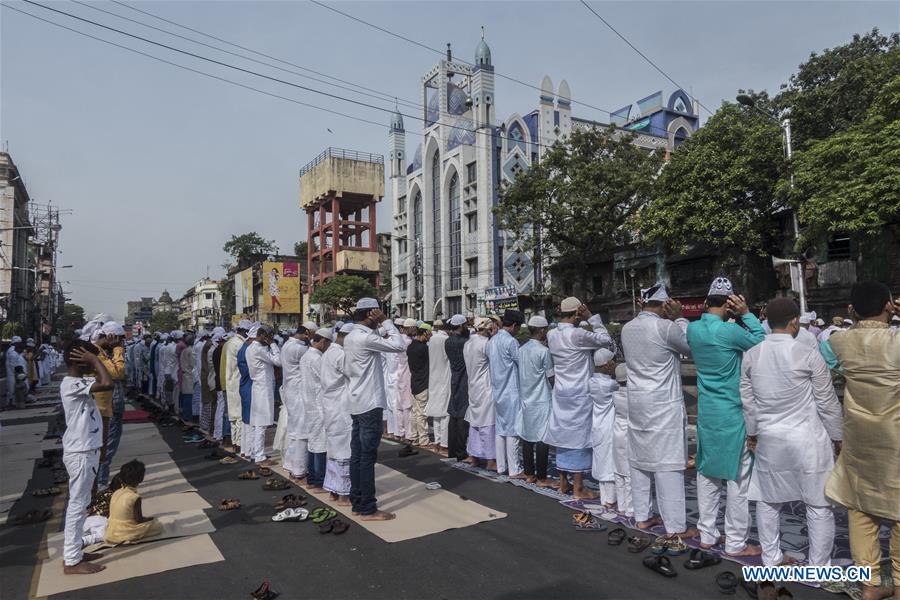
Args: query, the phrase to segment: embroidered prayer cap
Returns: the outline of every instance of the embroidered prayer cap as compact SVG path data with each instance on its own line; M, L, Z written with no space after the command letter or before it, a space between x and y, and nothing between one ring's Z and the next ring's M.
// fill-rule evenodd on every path
M349 334L354 328L354 324L352 323L344 323L339 330L339 333L344 334Z
M11 340L11 343L14 344L22 343L22 341L23 341L21 337L16 335L17 336L13 336Z
M312 321L308 321L303 323L303 327L309 332L315 332L318 328L318 324Z
M409 328L413 328L417 326L417 324L416 320L411 318L407 318L403 323L402 327Z
M614 358L614 353L606 348L600 348L594 352L593 356L594 366L601 366L606 364Z
M245 319L241 319L238 324L237 327L238 330L242 330L247 331L252 327L253 323L249 320Z
M549 326L548 322L546 318L540 315L534 315L530 317L526 325L530 328L545 328Z
M345 322L340 320L335 322L334 329L336 330L340 330L340 328L344 326Z
M369 309L376 309L380 307L377 300L373 298L368 297L364 297L359 299L356 305L356 310Z
M405 324L406 319L402 317L398 317L393 320L394 325L398 327L405 327L404 322Z
M255 338L259 333L262 327L262 323L256 322L251 325L248 331L248 337Z
M183 331L179 330L174 330L170 333L170 337L174 339L178 340L182 339L184 335Z
M814 313L802 313L799 318L799 322L802 324L811 324L814 319Z
M663 303L670 299L665 286L663 282L659 282L648 288L640 290L641 298L644 302L659 302Z
M490 318L486 317L477 317L474 322L474 326L477 331L482 330L489 329L493 322Z
M615 378L618 383L627 383L628 370L626 363L621 363L616 367L615 374Z
M440 328L444 326L444 324L442 320L440 319L438 319L433 322L433 327L436 328Z
M568 297L561 301L560 307L560 311L564 313L575 312L583 304L578 298L574 297Z
M216 326L212 331L212 335L215 336L217 335L224 336L226 332L224 328L220 326Z
M460 314L456 314L451 317L449 322L451 326L458 327L464 325L467 321L466 317Z
M847 326L851 326L855 323L851 320L852 319L846 318L842 320L842 325Z
M427 331L432 331L433 329L431 325L426 322L421 322L417 325L417 329Z
M328 339L329 341L333 341L333 329L324 327L317 330L314 334L322 338Z
M734 294L733 286L729 279L725 277L716 277L713 281L708 292L708 296L730 296Z

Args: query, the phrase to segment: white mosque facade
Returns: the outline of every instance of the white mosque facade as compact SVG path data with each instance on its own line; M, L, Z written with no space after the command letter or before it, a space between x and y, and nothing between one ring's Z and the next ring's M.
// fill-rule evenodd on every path
M575 129L605 127L609 124L572 116L572 93L565 79L555 89L549 76L542 79L536 108L523 115L513 114L498 122L496 117L495 76L489 46L481 39L473 63L455 60L449 55L421 77L421 103L425 108L422 142L408 155L403 118L398 112L392 118L389 136L389 173L393 205L392 290L390 296L395 314L430 320L480 311L485 292L502 285L525 297L535 289L536 269L529 254L518 249L514 237L498 229L492 211L503 181L510 182L535 164L549 147L568 136ZM682 90L675 91L664 104L661 91L639 101L634 116L631 105L612 113L610 120L620 128L636 132L636 145L669 153L699 127L698 108Z

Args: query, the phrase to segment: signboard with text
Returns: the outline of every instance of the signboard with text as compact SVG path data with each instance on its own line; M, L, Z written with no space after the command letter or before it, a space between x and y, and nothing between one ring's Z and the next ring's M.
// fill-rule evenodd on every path
M507 309L519 309L518 296L516 287L512 285L500 286L485 288L482 299L486 315L487 314L501 315Z

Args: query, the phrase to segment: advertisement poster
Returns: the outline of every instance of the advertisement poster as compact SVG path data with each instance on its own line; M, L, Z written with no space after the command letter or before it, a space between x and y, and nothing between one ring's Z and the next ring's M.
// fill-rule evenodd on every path
M487 314L500 315L507 309L519 309L518 299L516 287L512 285L501 286L485 288L483 297L484 309Z
M243 313L253 305L252 297L253 289L253 277L252 268L248 268L234 275L235 295L235 312L239 314Z
M274 314L297 314L301 312L299 263L293 262L267 262L262 263L261 275L263 287L262 294L262 304L259 311Z

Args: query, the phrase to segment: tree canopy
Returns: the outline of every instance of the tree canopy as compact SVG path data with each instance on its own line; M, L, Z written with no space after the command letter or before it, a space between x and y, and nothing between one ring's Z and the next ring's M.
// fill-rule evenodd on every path
M373 285L367 280L361 277L353 275L336 275L315 287L310 297L310 303L327 305L334 309L338 314L352 314L355 308L356 302L363 297L376 297L376 291Z
M173 311L161 311L152 315L150 322L150 331L168 332L179 328L179 323L177 314Z
M804 226L803 242L809 242L838 233L876 235L885 224L900 220L900 74L886 85L876 98L864 121L826 139L813 142L807 149L794 157L795 188L791 193L795 203L800 205L800 219Z
M706 243L743 252L763 253L772 232L772 224L769 218L782 204L776 197L776 185L786 170L779 124L753 109L726 102L706 123L672 155L655 184L652 201L640 214L638 229L645 242L657 242L673 252L685 252L693 243ZM764 94L757 97L758 105L767 106L768 100Z
M224 244L223 250L235 259L239 264L248 260L255 255L276 253L278 249L275 245L274 240L266 240L254 231L240 235L232 235L231 239Z
M583 265L589 256L615 247L623 243L627 229L639 209L649 201L654 178L663 162L663 156L657 152L649 153L632 143L633 135L610 129L604 130L575 131L565 142L555 146L535 165L502 190L494 211L500 228L514 233L525 252L535 250L539 238L543 250L573 268Z
M855 35L849 43L812 54L807 61L801 64L776 99L777 106L790 111L796 148L802 150L814 142L844 131L866 119L873 102L887 83L900 75L900 34L882 35L875 29L866 35Z
M294 247L294 255L304 260L306 259L308 250L308 243L305 241L301 241L299 242L295 242Z

